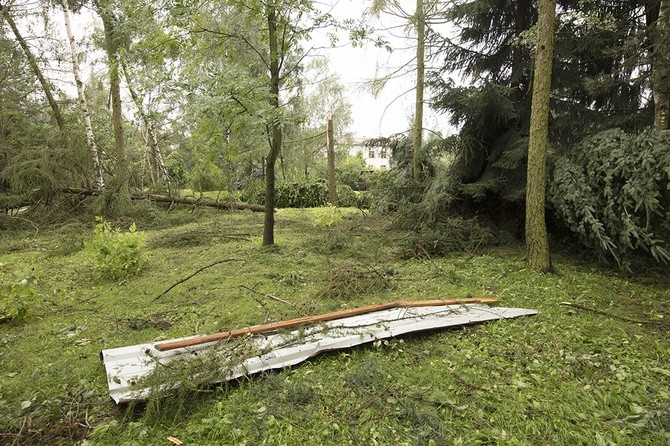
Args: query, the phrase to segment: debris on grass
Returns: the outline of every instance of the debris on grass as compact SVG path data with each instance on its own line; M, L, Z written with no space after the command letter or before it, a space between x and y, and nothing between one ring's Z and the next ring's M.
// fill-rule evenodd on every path
M470 324L492 320L538 314L536 310L498 307L490 307L482 303L450 303L446 301L428 301L422 306L420 301L383 304L310 317L319 324L287 331L276 331L283 328L296 327L304 318L260 326L256 326L216 335L191 337L160 343L151 343L105 350L100 353L106 369L110 396L117 404L150 398L156 390L163 391L178 388L184 379L204 385L235 379L262 371L292 366L322 352L346 348L408 333ZM200 375L200 369L189 369L189 377L182 376L174 381L155 382L150 380L152 373L175 360L190 360L184 366L197 359L208 358L219 372L215 374L207 373L205 379ZM234 331L247 336L232 337ZM204 363L198 363L204 372L207 367ZM350 316L334 318L337 313ZM465 302L477 301L471 298Z
M325 289L321 292L321 297L335 299L350 299L359 296L383 292L389 288L391 284L391 277L394 271L378 269L372 266L353 261L347 261L331 269L327 275Z

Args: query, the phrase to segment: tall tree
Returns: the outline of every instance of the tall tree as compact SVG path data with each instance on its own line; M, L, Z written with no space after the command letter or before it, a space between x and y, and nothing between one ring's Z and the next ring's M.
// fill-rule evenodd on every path
M420 154L422 145L423 125L424 92L425 76L425 27L424 4L424 0L416 0L415 23L417 34L416 60L417 64L416 73L415 100L415 110L412 145L413 149L413 157L412 170L415 181L419 181L421 176L420 159Z
M61 0L61 4L67 36L69 42L72 62L73 73L77 90L79 105L83 115L86 135L86 139L89 149L93 172L93 190L100 190L104 189L104 182L101 165L99 152L97 146L91 121L91 115L87 100L78 62L79 54L75 37L73 33L70 17L70 9L67 0Z
M59 106L54 97L51 85L45 77L40 68L35 57L29 47L25 39L22 35L15 21L9 6L0 4L0 13L9 26L24 52L27 60L31 69L37 78L40 84L50 106L55 120L61 132L65 134L65 122Z
M660 0L660 4L655 29L655 37L653 45L654 50L653 61L653 73L652 77L653 93L655 108L654 128L658 131L670 129L670 0Z
M115 14L115 0L95 0L94 2L97 12L102 19L105 45L108 63L108 72L112 110L112 122L115 145L115 193L119 194L118 198L125 201L129 194L129 178L128 165L123 124L121 92L120 65L119 53L122 46L121 36L117 28L118 24Z
M263 241L263 245L274 245L274 232L275 184L275 168L277 159L281 150L283 137L279 98L281 78L280 71L283 57L280 53L278 30L277 3L273 0L268 0L265 5L265 12L267 20L268 30L270 80L270 105L276 114L270 122L268 135L270 150L266 158L265 175L265 211Z
M541 272L548 272L551 268L546 224L545 219L545 193L547 161L549 112L554 45L554 37L556 0L539 0L539 16L537 26L537 39L533 82L532 113L530 125L526 195L526 240L528 264L531 269Z

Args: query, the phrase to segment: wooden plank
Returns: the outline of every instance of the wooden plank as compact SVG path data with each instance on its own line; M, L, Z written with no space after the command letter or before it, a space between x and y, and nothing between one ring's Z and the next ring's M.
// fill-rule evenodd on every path
M187 347L239 337L249 334L256 334L289 328L308 323L316 323L378 311L399 307L404 308L427 306L435 306L474 303L492 303L498 300L493 298L472 298L468 299L437 300L415 301L397 301L332 312L319 315L308 316L272 323L252 326L184 340L156 344L155 348L160 351L164 351Z

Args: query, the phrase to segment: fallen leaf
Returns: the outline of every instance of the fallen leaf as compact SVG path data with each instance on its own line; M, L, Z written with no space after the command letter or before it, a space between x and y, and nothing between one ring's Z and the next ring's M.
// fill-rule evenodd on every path
M178 446L179 446L183 445L183 442L177 438L175 437L167 437L167 440L172 443Z

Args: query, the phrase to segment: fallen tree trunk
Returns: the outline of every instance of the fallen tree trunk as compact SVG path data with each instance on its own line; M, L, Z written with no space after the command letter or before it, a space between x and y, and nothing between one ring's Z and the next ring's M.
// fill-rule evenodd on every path
M151 194L139 194L131 193L132 200L149 200L157 202L182 204L200 206L212 207L220 209L233 210L250 210L254 212L264 212L264 206L240 202L224 201L218 201L206 198L184 197L173 197L165 195ZM70 194L90 196L98 196L100 192L92 190L67 188L62 191Z
M232 210L250 210L256 212L264 212L264 206L240 202L220 201L205 198L185 197L172 197L163 195L149 194L145 195L131 195L131 198L136 199L147 199L153 201L160 202L196 205Z

